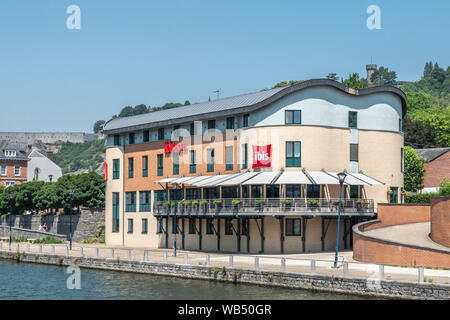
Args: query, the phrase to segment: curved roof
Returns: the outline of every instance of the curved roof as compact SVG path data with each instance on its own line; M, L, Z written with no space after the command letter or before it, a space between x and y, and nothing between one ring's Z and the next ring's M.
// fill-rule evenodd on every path
M231 110L234 114L239 113L247 113L268 105L290 94L310 87L323 86L329 86L337 89L350 95L361 96L377 93L391 93L398 96L402 103L402 109L403 117L406 113L406 97L402 90L395 87L386 85L373 87L357 90L346 86L338 82L327 79L312 79L287 87L276 88L268 90L205 102L138 115L127 117L121 117L110 120L103 126L103 133L108 134L112 134L178 124L200 120L214 119L218 117L229 116Z

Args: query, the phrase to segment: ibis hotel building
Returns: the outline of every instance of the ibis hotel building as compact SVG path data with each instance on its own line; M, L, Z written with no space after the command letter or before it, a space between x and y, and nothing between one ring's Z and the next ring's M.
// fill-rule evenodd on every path
M350 248L352 243L351 226L360 221L375 218L377 211L377 203L401 202L403 182L403 146L402 119L406 112L406 99L403 91L391 86L381 86L358 90L352 89L332 80L314 79L288 87L278 88L129 117L112 119L104 125L103 132L107 135L106 166L106 244L113 246L156 248L173 248L175 234L178 249L210 251L252 253L296 253L334 250L339 208L340 212L340 248ZM337 173L347 173L341 189Z

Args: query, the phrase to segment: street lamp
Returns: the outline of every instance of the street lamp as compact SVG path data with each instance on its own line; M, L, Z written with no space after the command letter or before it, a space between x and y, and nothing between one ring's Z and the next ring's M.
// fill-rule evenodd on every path
M72 250L72 201L74 190L72 189L68 189L68 192L70 196L70 227L69 236L70 246L70 250Z
M12 201L14 197L14 195L13 193L9 193L10 205L9 225L9 251L11 251L12 234L12 230L11 219L13 212L12 205Z
M49 182L52 182L53 175L51 173L49 176L48 174L49 180Z
M176 245L177 231L178 231L177 220L176 213L177 215L177 199L178 191L177 193L179 183L173 183L173 184L175 191L175 196L174 194L175 199L175 203L174 218L174 229L175 227L174 234L174 256L176 256L176 249L177 249Z
M339 179L340 189L339 197L338 216L337 232L336 241L335 257L334 264L334 268L337 268L338 255L339 237L340 216L341 206L341 199L342 187L347 174L343 172L337 174Z

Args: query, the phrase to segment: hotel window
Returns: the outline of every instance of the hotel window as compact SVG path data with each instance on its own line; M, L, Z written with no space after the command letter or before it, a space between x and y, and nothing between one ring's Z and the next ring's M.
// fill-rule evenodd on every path
M149 131L147 130L143 132L143 142L149 142L149 136L150 138Z
M357 199L359 194L359 186L355 185L351 185L350 188L350 198L353 199Z
M286 110L285 113L285 124L301 124L301 110Z
M301 142L286 142L286 167L301 167Z
M144 218L143 220L142 218L142 234L147 234L148 232L148 219Z
M148 156L143 156L142 159L142 176L144 177L148 177Z
M357 112L349 111L348 118L348 124L349 128L357 128Z
M231 145L230 147L226 147L226 170L233 170L233 148Z
M120 135L114 135L114 144L115 146L119 146L120 144Z
M139 205L140 203L140 212L150 212L151 210L151 191L141 191L140 194Z
M159 234L163 233L164 229L163 228L163 218L157 218L157 232L155 233Z
M177 219L173 218L172 219L172 233L175 234L175 233L178 234L178 230L179 222L180 218Z
M189 219L189 234L195 234L196 226L196 221L194 217L190 218Z
M134 158L128 158L128 178L133 178L134 176Z
M179 152L173 152L172 156L173 162L173 175L178 175L179 173Z
M301 234L301 220L299 219L286 219L286 236L300 236Z
M403 174L404 169L403 171L403 166L404 160L403 162L404 154L404 150L405 149L401 148L401 155L400 153L401 157L401 162L400 160L401 164L400 162L401 166L401 171Z
M129 234L133 233L133 219L128 219L128 232Z
M163 174L163 154L158 154L157 157L157 174L158 176L162 176Z
M189 200L197 200L201 198L201 189L199 188L190 188L186 189L186 199Z
M215 129L216 127L216 125L215 120L208 120L208 129Z
M115 192L113 194L113 228L112 232L119 232L119 193Z
M207 218L206 221L206 234L214 234L214 223L212 218Z
M320 198L320 185L307 185L307 198Z
M158 140L164 140L164 128L159 128L158 131Z
M134 144L135 142L135 135L134 133L130 133L129 136L129 144Z
M188 172L192 173L196 173L196 152L197 151L194 150L190 151L190 171Z
M243 127L248 127L249 125L249 114L245 114L243 117Z
M113 179L119 179L120 177L120 160L118 159L113 159Z
M207 149L207 172L214 172L214 149Z
M358 161L358 144L350 144L350 161Z
M126 192L126 212L136 212L136 192Z
M226 120L226 129L231 130L235 129L234 128L234 117L228 117Z
M7 174L7 166L5 165L1 165L1 174L2 176L6 176Z
M20 176L21 174L21 167L19 165L15 165L14 168L14 175L16 176Z
M190 135L193 136L195 135L195 128L194 123L191 123L190 126Z
M247 144L243 144L242 147L243 158L242 165L242 169L247 169L248 165L248 146Z
M166 201L167 197L167 192L163 190L158 190L154 191L154 193L155 201L159 201L161 202Z
M286 197L289 198L301 198L301 185L286 185Z
M233 219L229 218L228 218L226 219L225 220L225 235L232 235L233 233Z

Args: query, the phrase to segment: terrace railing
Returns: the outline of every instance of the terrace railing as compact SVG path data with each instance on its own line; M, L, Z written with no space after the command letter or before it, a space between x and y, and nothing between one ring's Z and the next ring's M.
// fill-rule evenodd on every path
M280 213L284 214L295 213L332 213L338 214L339 199L283 198L242 198L238 199L228 199L188 200L181 200L177 201L177 214L182 215L223 214L275 214ZM371 199L343 199L341 202L341 213L364 213L369 214L374 213L374 201ZM174 214L175 210L175 200L168 202L157 202L154 204L153 211L155 215L161 215Z

